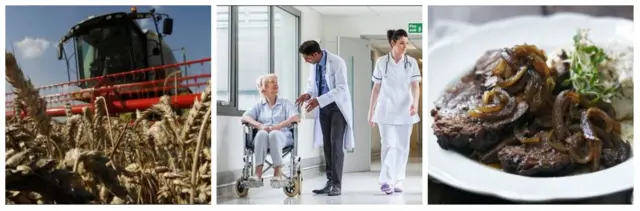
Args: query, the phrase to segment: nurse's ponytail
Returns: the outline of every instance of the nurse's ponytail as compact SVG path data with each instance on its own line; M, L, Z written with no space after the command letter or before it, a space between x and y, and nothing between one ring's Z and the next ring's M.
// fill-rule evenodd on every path
M392 40L395 30L389 30L388 29L387 34L388 41L390 45L392 44Z

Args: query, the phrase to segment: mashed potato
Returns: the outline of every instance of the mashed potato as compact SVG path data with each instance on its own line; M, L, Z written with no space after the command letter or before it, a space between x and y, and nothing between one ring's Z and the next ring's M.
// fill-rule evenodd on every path
M601 47L611 59L610 61L606 62L602 68L605 83L614 84L619 84L621 87L621 98L612 99L612 105L616 111L617 119L622 121L622 131L621 138L633 145L633 79L633 43L628 42L621 39L614 39L602 46Z
M611 103L616 110L617 115L617 119L622 120L633 119L633 44L622 41L623 40L616 39L607 43L601 47L611 59L611 60L605 63L602 68L604 82L611 85L618 84L621 86L621 99L613 99Z

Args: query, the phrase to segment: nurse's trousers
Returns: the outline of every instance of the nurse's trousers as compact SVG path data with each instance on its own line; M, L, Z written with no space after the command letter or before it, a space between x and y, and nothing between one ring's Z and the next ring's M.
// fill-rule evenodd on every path
M410 144L410 138L414 124L392 125L394 124L379 124L379 129L381 137L381 170L379 178L380 184L387 184L392 186L401 187L406 175L406 168L408 160Z
M264 164L267 154L267 150L270 149L271 158L272 158L274 167L278 167L282 165L283 161L282 162L283 147L293 144L293 139L287 139L286 135L281 131L277 130L273 130L270 132L263 130L259 130L254 139L255 164L256 166Z

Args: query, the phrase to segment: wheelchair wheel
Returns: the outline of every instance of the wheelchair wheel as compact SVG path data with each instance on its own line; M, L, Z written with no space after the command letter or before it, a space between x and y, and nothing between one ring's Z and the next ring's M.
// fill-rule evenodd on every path
M243 178L239 178L236 182L235 187L236 188L234 188L236 192L239 197L245 197L247 196L249 192L249 188L244 187L242 184L243 180L244 182Z
M283 190L288 197L294 197L298 195L301 195L302 191L301 190L301 177L300 175L293 177L293 181L291 185L287 187L284 187Z

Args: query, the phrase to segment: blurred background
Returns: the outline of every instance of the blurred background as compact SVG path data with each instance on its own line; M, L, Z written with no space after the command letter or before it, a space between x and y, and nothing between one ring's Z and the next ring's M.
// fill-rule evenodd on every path
M538 15L542 16L565 12L578 13L594 16L606 16L623 18L633 20L633 6L602 6L597 6L429 6L428 10L429 44L433 43L443 37L459 33L463 33L471 27L479 25L496 20L525 15Z
M430 45L447 36L455 36L473 31L475 27L496 20L525 15L533 15L546 16L564 12L577 13L601 17L605 16L622 18L633 20L633 6L603 6L600 5L596 6L428 6L428 41ZM476 194L460 190L434 180L429 177L428 196L428 204L510 204L519 203L498 198ZM548 202L555 204L631 204L632 190L588 199L567 201L558 201Z

